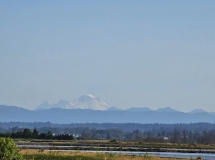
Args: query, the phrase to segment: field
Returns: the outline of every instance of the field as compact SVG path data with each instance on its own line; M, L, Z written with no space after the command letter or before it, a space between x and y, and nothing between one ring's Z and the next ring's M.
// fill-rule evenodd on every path
M54 150L61 150L60 146L64 146L63 150L71 150L71 146L72 146L72 150L87 150L102 151L106 150L107 151L132 151L153 152L177 152L204 153L215 153L215 145L197 144L189 144L167 143L157 143L135 142L116 141L94 140L82 140L60 141L46 140L48 141L38 140L29 140L31 141L24 140L24 141L20 139L15 141L17 142L16 143L20 145L26 145L26 147L22 147L22 149L40 149L42 148L32 147L28 147L28 145L33 145L35 146L40 145L44 145L49 146L45 149Z
M21 150L20 153L22 154L23 158L23 160L177 160L174 158L163 158L148 156L147 154L143 156L131 155L123 155L108 153L98 153L80 152L73 152L75 151L67 152L51 151L33 150ZM186 159L180 159L183 160L188 160Z

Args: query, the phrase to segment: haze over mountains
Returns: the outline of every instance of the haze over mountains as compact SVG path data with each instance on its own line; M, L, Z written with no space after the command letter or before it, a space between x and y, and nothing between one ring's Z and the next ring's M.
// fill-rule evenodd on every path
M109 105L100 99L95 97L91 95L84 95L72 102L65 101L61 100L56 104L50 104L47 102L42 103L34 110L30 110L19 107L14 106L10 106L0 105L0 121L3 122L17 121L24 122L42 122L63 123L170 123L193 123L204 122L215 123L215 116L214 111L210 113L200 109L196 109L190 112L186 113L175 110L169 107L161 108L156 110L152 110L149 108L131 108L124 110Z

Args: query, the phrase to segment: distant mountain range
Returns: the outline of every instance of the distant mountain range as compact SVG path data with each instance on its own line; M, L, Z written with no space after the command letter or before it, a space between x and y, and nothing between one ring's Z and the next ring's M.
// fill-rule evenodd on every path
M170 124L177 123L193 123L204 122L215 123L215 115L206 112L194 113L193 114L180 112L169 112L169 110L165 111L163 108L161 113L161 111L148 111L144 109L142 110L138 109L126 110L114 110L116 109L111 110L110 108L106 110L101 110L79 109L65 109L57 108L38 110L29 110L22 108L14 106L10 106L0 105L0 122L12 122L10 121L18 122L16 121L23 122L48 122L65 124L66 123L144 123L142 124L151 123L166 123Z
M200 109L195 109L193 110L187 113L189 113L189 114L202 113L208 113L204 110Z
M86 95L83 95L74 101L72 102L61 100L57 103L55 104L51 104L46 101L42 103L35 108L35 110L48 109L56 108L67 109L81 109L100 110L109 110L107 111L113 110L117 111L122 110L122 109L112 106L111 106L102 100L101 99L89 94L84 94ZM158 110L153 110L149 108L145 107L135 107L127 109L124 111L139 112L153 111L162 112L181 112L170 107L166 107L157 109ZM207 112L201 109L195 109L187 113L189 113L189 114L205 112Z
M215 113L213 112L210 113L200 109L196 109L190 112L186 113L175 110L169 107L164 108L160 108L156 110L152 110L149 108L131 108L124 110L109 105L100 99L95 97L91 95L83 95L71 103L71 102L61 100L56 104L49 104L47 101L37 106L35 110L30 110L19 107L14 106L10 106L0 105L0 122L8 122L12 121L27 122L41 122L64 123L144 123L142 124L151 123L193 123L204 122L215 123Z
M145 107L141 108L130 108L125 111L137 112L141 112L154 111L149 108Z
M37 109L49 109L54 108L71 109L83 109L100 110L106 110L112 107L106 103L99 98L97 98L92 95L86 94L87 95L83 95L77 99L73 102L66 101L62 100L60 101L56 104L50 104L47 102L46 101L41 104L40 105L35 108Z

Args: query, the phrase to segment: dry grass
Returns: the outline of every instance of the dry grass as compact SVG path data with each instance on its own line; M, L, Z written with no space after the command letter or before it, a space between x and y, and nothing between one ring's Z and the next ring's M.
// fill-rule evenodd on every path
M47 151L29 150L21 150L20 152L23 156L25 160L25 156L33 156L31 157L38 156L42 156L47 157L51 156L52 158L56 156L57 157L59 157L55 159L57 159L60 157L66 159L85 160L106 160L171 160L177 160L174 158L162 158L150 156L146 156L128 155L124 155L109 153L103 153L89 152L85 152L73 151L69 152L51 151ZM182 160L188 160L186 159L179 159ZM45 157L44 160L46 159Z

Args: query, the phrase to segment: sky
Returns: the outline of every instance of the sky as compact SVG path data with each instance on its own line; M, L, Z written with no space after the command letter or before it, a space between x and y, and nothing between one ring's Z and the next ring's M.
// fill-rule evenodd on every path
M132 107L147 107L154 109L165 107L170 107L180 111L190 111L194 109L203 109L207 111L215 111L215 17L215 0L183 0L179 1L165 0L137 0L133 1L129 0L90 0L75 1L66 0L62 1L54 0L32 0L6 1L0 0L0 104L17 106L29 109L33 109L43 102L56 103L61 100L73 101L84 94L91 94L100 98L107 103L113 106L124 109Z

